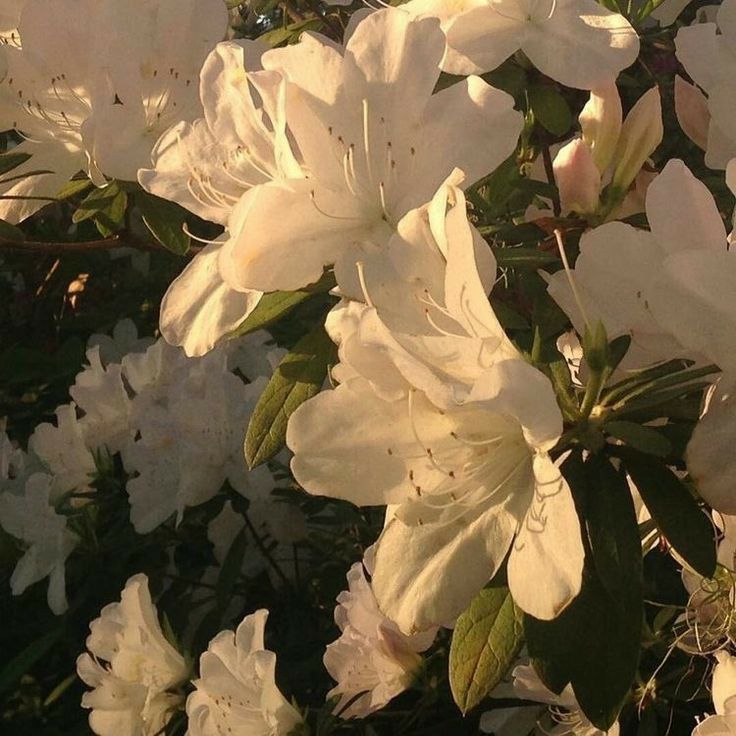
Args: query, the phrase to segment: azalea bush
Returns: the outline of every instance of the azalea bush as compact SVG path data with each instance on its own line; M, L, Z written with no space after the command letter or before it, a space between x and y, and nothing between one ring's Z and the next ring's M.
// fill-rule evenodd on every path
M301 736L417 734L719 736L736 732L736 262L731 252L736 181L736 0L714 5L678 0L413 0L393 6L333 0L0 0L0 724L2 734L130 736Z

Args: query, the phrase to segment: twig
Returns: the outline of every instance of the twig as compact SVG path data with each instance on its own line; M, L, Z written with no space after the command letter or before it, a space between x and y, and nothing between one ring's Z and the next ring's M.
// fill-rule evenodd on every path
M79 253L109 250L125 247L153 251L166 250L161 245L152 241L141 240L130 235L116 235L109 238L88 241L72 242L23 241L0 238L0 251L4 250L28 253L51 254L57 255L71 253ZM191 245L187 255L194 255L200 251L202 247Z

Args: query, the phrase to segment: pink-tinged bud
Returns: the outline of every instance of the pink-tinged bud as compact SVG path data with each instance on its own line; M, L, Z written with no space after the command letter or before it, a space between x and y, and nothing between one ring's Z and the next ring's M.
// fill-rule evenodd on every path
M582 214L590 214L596 211L598 207L601 184L601 176L590 150L582 139L574 139L560 149L553 163L553 170L560 197L562 213L575 212Z
M592 89L588 101L580 113L579 118L583 139L592 152L593 158L598 169L602 174L609 167L613 159L622 126L622 108L619 94L615 82L612 81Z
M639 172L642 166L662 141L663 129L660 92L658 88L654 87L641 96L627 116L622 126L615 157L615 167L612 184L621 191L627 190Z
M710 114L708 108L707 98L696 86L689 83L678 75L675 77L674 92L675 110L678 121L683 131L697 146L703 150L707 149L708 132L710 121Z

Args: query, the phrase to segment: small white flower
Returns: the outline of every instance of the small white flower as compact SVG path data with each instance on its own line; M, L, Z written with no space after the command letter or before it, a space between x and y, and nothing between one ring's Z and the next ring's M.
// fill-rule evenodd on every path
M183 702L183 696L175 691L187 680L188 669L184 659L164 637L150 596L147 577L139 573L128 580L118 602L107 605L90 625L90 634L86 643L89 653L81 654L77 661L77 671L81 679L93 689L83 695L82 706L91 709L89 720L91 729L99 736L155 736L160 733L173 713Z
M96 471L95 461L87 443L83 425L77 418L75 405L71 403L58 407L56 411L57 426L47 423L38 424L29 440L28 447L45 465L54 477L53 499L57 499L64 493L89 489L90 482Z
M343 718L364 717L380 709L411 685L422 662L419 653L430 647L436 635L436 627L411 637L401 633L397 626L380 611L362 563L354 563L347 575L349 589L338 596L334 619L342 632L338 640L328 645L324 657L325 667L338 684L328 693L328 697L340 696L334 711Z
M187 699L186 708L189 719L188 736L218 736L232 733L241 736L288 736L302 721L301 715L283 696L275 682L276 654L264 648L264 632L268 611L260 610L245 617L235 632L223 631L211 641L207 650L200 658L200 679L193 681L196 689Z
M619 736L619 726L618 721L606 732L599 729L591 723L580 707L570 684L558 695L547 689L531 666L527 665L518 665L513 672L513 690L516 698L544 703L549 706L549 712L554 725L548 730L540 728L540 732L552 736L607 736Z
M54 480L51 476L41 473L33 473L26 481L22 493L17 494L9 492L0 493L0 526L17 539L26 547L24 554L17 564L10 580L13 595L20 595L31 585L49 576L48 603L52 611L58 615L64 612L68 607L65 589L65 561L76 545L77 537L67 529L66 518L55 511L50 499Z
M703 719L693 730L693 736L733 736L736 732L736 658L724 651L716 653L717 664L714 668L711 689L713 702L716 713Z

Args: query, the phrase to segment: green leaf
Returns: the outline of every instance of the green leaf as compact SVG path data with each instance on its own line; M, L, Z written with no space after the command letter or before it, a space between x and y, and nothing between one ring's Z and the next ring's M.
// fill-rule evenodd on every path
M60 638L64 630L61 626L33 642L8 662L4 666L0 672L0 693L4 692L17 683L23 675L29 672L32 667L43 658L44 658Z
M31 158L31 154L11 151L11 152L0 154L0 176L16 168L27 161Z
M221 566L216 585L216 598L219 609L223 610L230 601L235 586L241 574L243 562L248 545L245 529L244 527L237 535L233 541Z
M99 213L101 213L112 206L117 197L121 194L120 188L116 182L112 182L105 187L101 188L95 188L82 202L72 217L73 223L79 223L93 218Z
M672 446L669 440L659 432L652 428L627 421L619 420L606 423L604 429L610 435L622 441L629 446L642 452L658 457L665 458L672 452Z
M464 714L479 704L502 679L520 651L522 643L522 613L516 608L507 587L490 587L483 590L475 597L466 611L458 618L453 634L449 662L449 672L450 684L454 700Z
M326 376L328 367L335 360L336 348L321 324L297 342L292 351L283 358L261 396L249 422L245 440L245 457L251 469L267 461L284 447L288 418L303 403L319 391Z
M626 614L630 608L642 610L642 557L639 530L631 492L623 474L615 469L608 460L598 455L591 455L585 463L589 491L585 500L585 523L595 568L603 586L617 606Z
M570 128L572 124L572 114L566 101L554 86L542 85L531 85L528 90L528 98L530 107L537 121L552 134L558 136L564 135Z
M87 190L93 186L92 181L87 178L81 179L72 179L63 186L56 195L56 199L61 200L65 200L70 198Z
M678 553L690 566L704 577L711 578L715 574L716 558L714 531L712 525L688 489L666 465L652 457L627 448L617 448L616 452L622 459L626 469L638 489L645 504L660 531Z
M185 233L183 228L187 217L187 212L177 204L160 198L143 191L137 191L135 195L135 201L141 212L143 220L151 233L158 242L168 250L177 255L185 255L189 249L191 241L190 237Z
M586 557L581 592L555 620L543 621L525 615L524 628L530 657L544 682L558 693L570 681L582 710L595 726L605 732L615 722L636 675L641 643L642 615L639 539L633 540L628 487L624 490L621 477L600 458L582 465L579 453L575 453L563 464L563 471L572 489L579 514L586 514ZM610 523L613 529L605 530L606 523Z
M520 268L529 268L536 269L557 261L557 257L553 254L544 252L533 246L521 246L517 247L501 247L492 249L499 267Z
M283 291L264 294L257 306L247 318L230 333L230 337L244 336L274 323L298 305L317 293L329 290L334 286L334 276L330 273L322 277L319 282L309 287L296 291L289 292Z

